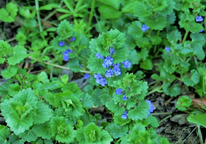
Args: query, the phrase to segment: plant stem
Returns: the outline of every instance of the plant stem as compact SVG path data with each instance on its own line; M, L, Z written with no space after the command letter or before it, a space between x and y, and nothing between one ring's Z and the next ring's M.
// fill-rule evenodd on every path
M41 19L40 19L39 6L38 0L35 0L36 9L38 22L40 32L42 32Z
M183 45L189 33L189 31L186 31L186 32L183 39L182 44Z
M203 140L201 131L200 126L201 125L197 125L199 138L200 140L200 144L203 144Z
M44 62L36 59L34 58L28 57L36 61L49 65L59 68L69 70L71 70L67 67L66 67L54 64L48 62ZM92 73L90 71L80 70L80 72L85 73Z
M147 93L147 96L155 92L161 90L159 89L163 89L161 88L165 85L164 84L160 86L161 87L156 88L151 91Z
M159 125L161 123L167 119L171 117L171 115L170 115L166 117L159 122Z
M88 25L88 32L91 26L93 16L95 5L95 0L92 1L92 2L90 14Z
M159 113L153 113L150 115L168 115L173 113L171 112L163 112Z

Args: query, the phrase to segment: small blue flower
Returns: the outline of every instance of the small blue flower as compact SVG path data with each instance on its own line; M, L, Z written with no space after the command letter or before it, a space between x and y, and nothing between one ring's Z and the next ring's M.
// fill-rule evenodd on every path
M90 75L86 73L85 74L83 78L83 79L87 79L90 78Z
M128 117L127 115L127 111L126 111L122 114L121 118L123 119L127 119Z
M118 89L117 88L115 92L118 96L119 95L124 91L120 88L119 88Z
M60 47L64 46L66 44L62 41L60 41L59 44Z
M64 61L68 61L69 59L69 55L67 54L63 54L63 57Z
M66 50L61 54L68 54L72 52L72 50L68 49Z
M169 52L170 50L170 48L169 47L165 47L166 52Z
M76 39L77 38L73 37L69 40L72 42L76 40Z
M130 68L132 65L132 63L128 60L125 61L121 63L124 65L124 68Z
M99 53L95 53L95 55L97 58L98 59L104 59L104 57L100 54Z
M201 22L205 19L201 16L197 16L196 18L196 22Z
M113 67L115 76L121 75L121 73L120 64L118 62L117 64L113 64Z
M110 53L112 56L115 52L114 48L110 48Z
M124 101L128 99L130 98L125 96L127 95L125 94L124 94L123 99Z
M105 77L112 77L113 73L114 73L112 69L110 67L106 72Z
M148 103L149 107L149 114L147 115L148 117L151 113L152 112L154 111L154 106L153 106L151 101L147 100L145 101Z
M144 24L143 23L141 30L144 31L146 31L150 28L148 27Z
M103 64L101 65L105 68L111 66L113 63L113 58L110 57L112 56L107 56L104 60Z

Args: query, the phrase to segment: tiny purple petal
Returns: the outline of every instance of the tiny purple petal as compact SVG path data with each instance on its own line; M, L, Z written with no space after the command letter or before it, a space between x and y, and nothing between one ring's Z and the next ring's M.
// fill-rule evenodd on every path
M101 65L105 68L111 66L113 63L113 58L110 57L112 56L107 56L104 60L103 64Z
M112 77L113 73L114 73L112 69L110 67L106 72L105 77Z
M114 48L110 48L110 53L112 56L115 52Z
M104 59L104 57L100 54L99 53L95 53L95 55L97 58L98 59Z
M123 119L127 119L128 117L127 115L127 111L126 111L122 114L121 118Z
M130 98L125 96L127 95L124 95L123 98L124 101L128 99Z
M200 30L199 33L201 33L205 30L203 29L204 30Z
M63 57L64 61L68 61L69 59L69 55L67 54L63 54Z

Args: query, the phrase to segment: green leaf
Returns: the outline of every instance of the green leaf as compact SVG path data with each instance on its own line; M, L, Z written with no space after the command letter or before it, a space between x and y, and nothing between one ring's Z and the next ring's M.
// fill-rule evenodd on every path
M75 58L76 59L70 59L68 63L68 65L69 69L70 69L75 72L79 72L81 70L79 64L79 60Z
M120 17L121 16L121 12L118 10L110 6L104 5L100 5L102 6L99 6L98 10L100 13L101 19L105 20L108 19L115 19Z
M189 36L192 38L192 42L191 46L193 49L195 54L199 60L203 60L205 57L205 53L203 49L203 45L205 44L205 38L202 34L196 33L192 34Z
M34 92L30 89L24 89L12 98L8 100L4 100L2 104L1 102L1 107L2 115L3 115L5 119L7 124L13 132L17 135L27 130L33 125L33 121L34 111L36 110L37 106L37 99L34 94Z
M189 108L192 104L192 99L187 96L183 96L179 98L177 102L176 108L181 111L186 111L188 106Z
M21 86L17 83L13 84L10 84L9 87L8 92L9 90L9 95L13 96L17 94L22 90Z
M0 58L3 57L7 57L11 55L12 53L12 48L9 43L2 40L0 40L0 49L1 53L0 54Z
M7 79L11 78L17 74L17 70L18 70L17 66L10 66L5 70L1 71L1 75L6 79Z
M67 84L69 79L69 76L68 75L64 75L60 77L63 84Z
M180 93L181 95L181 87L177 84L175 84L171 86L171 84L170 83L166 83L163 88L163 90L165 93L166 94L172 97L175 96L179 95Z
M92 108L94 104L92 97L92 96L87 93L83 95L82 101L81 101L83 106L88 109L88 108Z
M46 73L44 71L39 74L38 75L37 79L39 80L37 81L44 83L48 83L49 81L49 80Z
M181 33L177 30L175 30L167 34L167 38L170 43L174 44L179 40L182 38Z
M65 20L61 21L62 22L58 25L57 32L59 36L60 36L62 40L64 40L72 36L73 32L73 25L72 25L66 20Z
M65 117L55 117L51 120L50 125L52 134L58 142L65 143L69 143L73 142L73 140L75 136L75 131L74 131L72 126L67 122Z
M18 7L15 3L11 2L6 5L6 9L4 8L0 9L1 16L0 14L0 20L4 21L5 22L14 22L16 16L18 11Z
M148 121L151 126L156 128L159 127L159 123L156 117L155 117L151 115L149 115L146 120L147 121Z
M200 76L198 72L194 69L192 71L191 69L190 76L189 78L186 74L183 78L183 81L185 85L189 86L193 86L199 83Z
M34 125L32 129L32 130L35 134L36 135L39 137L43 137L41 138L49 140L52 138L52 135L50 127L49 122L45 122L45 123L37 125Z
M6 140L6 138L8 138L10 134L10 132L9 128L3 125L0 125L0 140L3 139L1 140Z
M47 105L42 102L38 102L38 106L35 112L33 117L34 121L33 123L36 124L41 124L47 121L51 118L52 114L52 110L47 106L49 105Z
M128 28L128 34L132 35L135 39L140 38L138 37L142 37L144 32L141 30L142 25L139 21L136 21L132 22L132 23Z
M159 15L158 16L152 17L146 19L142 18L141 21L144 21L147 26L152 29L159 30L163 30L164 27L165 29L167 22L167 17L166 17Z
M152 59L148 59L144 60L140 65L140 68L148 70L152 70L153 66L153 64L151 60Z
M18 46L18 45L13 48L13 53L12 57L9 57L8 59L8 63L11 65L15 65L19 63L27 57L27 50L22 46Z
M37 137L38 139L37 135L32 131L34 130L29 130L25 131L25 132L20 134L19 137L23 139L22 140L29 142L34 141L36 141Z
M149 113L149 109L148 104L146 101L140 101L139 100L138 105L136 109L133 109L128 111L128 117L132 119L133 120L141 120L145 118L146 118Z
M120 138L125 135L127 135L128 129L128 127L126 126L123 127L114 123L111 123L107 125L105 129L106 130L111 134L114 139Z
M142 2L138 1L135 6L135 10L134 11L135 16L140 17L146 17L151 15L152 13L152 9L150 9L150 7L146 4Z
M126 4L123 4L122 12L125 13L129 13L134 14L136 3L136 1L131 0L126 2L124 3Z
M206 114L199 114L195 115L189 115L189 117L187 118L190 123L192 123L200 125L206 128L206 123L205 118L206 120Z
M53 3L51 3L40 7L39 10L52 10L54 8L58 8L59 6L60 5Z
M111 6L112 7L116 9L117 10L118 10L120 5L120 1L118 0L96 0L99 2L104 4L105 5Z
M21 32L18 32L16 36L16 40L18 41L18 44L22 45L26 44L26 42L27 38L25 34Z

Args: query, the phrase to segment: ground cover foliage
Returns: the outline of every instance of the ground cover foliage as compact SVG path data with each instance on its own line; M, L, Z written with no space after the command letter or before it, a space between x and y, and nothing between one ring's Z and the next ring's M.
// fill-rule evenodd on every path
M40 0L27 1L17 0L0 1L0 67L1 71L0 88L0 143L5 144L33 143L44 144L58 143L105 144L149 144L190 143L189 138L194 133L198 138L197 143L203 144L205 140L206 114L206 94L205 87L206 78L205 49L205 2L200 0L96 0L50 0L46 1ZM173 140L165 134L160 133L166 128L161 125L172 128L168 120L179 123L179 124L194 127L192 131L177 140ZM185 121L179 120L184 115ZM170 105L169 110L164 108Z

